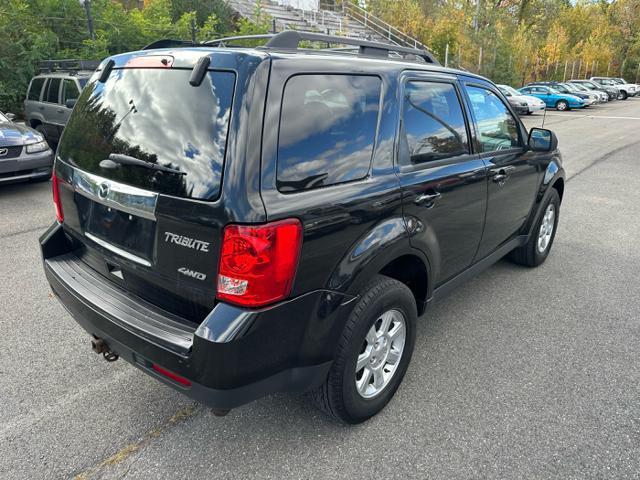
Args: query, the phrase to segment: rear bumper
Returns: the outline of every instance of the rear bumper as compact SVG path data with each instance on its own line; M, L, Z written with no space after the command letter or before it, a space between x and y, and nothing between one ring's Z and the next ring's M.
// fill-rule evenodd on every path
M105 341L110 350L148 374L188 396L217 409L230 409L275 392L304 392L321 384L329 371L339 336L353 304L352 298L334 292L316 291L262 310L249 310L219 303L199 325L172 315L132 295L88 267L73 253L69 239L60 225L55 224L40 239L46 276L53 291L72 316L88 333ZM191 383L187 387L158 373L151 367L155 364L186 379Z
M50 150L44 152L32 154L23 153L20 157L9 159L0 159L0 184L4 183L50 177L53 164L53 152Z

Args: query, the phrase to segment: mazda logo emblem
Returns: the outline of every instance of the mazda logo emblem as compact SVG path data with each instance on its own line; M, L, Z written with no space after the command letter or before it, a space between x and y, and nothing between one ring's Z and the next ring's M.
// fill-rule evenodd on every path
M103 200L107 198L110 190L110 186L109 183L105 182L99 186L98 193L98 197Z
M6 148L0 148L0 156L6 156L8 152L8 149Z

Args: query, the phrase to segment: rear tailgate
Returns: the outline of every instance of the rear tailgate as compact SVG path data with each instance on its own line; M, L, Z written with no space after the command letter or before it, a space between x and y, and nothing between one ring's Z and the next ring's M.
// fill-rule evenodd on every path
M75 107L58 150L55 173L60 179L60 195L66 232L77 241L77 255L87 264L110 280L156 305L197 323L213 308L221 231L229 219L220 200L223 168L236 79L236 72L209 70L200 86L189 85L190 68L172 68L173 56L146 56L142 68L138 68L135 57L122 67L115 68L104 83L99 82L97 74L89 81Z

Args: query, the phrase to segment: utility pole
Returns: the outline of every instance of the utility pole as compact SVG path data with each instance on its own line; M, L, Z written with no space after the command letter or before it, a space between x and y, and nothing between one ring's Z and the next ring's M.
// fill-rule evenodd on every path
M196 22L195 18L192 18L191 21L191 34L192 44L196 45Z
M565 64L563 76L563 82L567 81L566 80L568 64L568 59L566 59L565 62Z
M90 39L95 40L95 35L94 31L93 20L91 12L91 0L79 0L82 7L84 7L86 13L88 30Z
M446 69L448 67L449 49L449 43L446 44L445 55L445 63L444 65Z

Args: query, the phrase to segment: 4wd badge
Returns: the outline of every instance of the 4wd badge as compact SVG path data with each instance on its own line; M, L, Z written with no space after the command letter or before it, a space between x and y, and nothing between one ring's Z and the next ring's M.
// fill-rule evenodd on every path
M186 276L197 279L198 280L204 281L206 279L206 275L200 272L195 271L187 268L185 267L180 267L179 269L178 267L178 272Z

